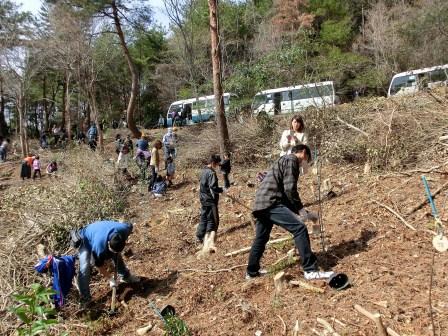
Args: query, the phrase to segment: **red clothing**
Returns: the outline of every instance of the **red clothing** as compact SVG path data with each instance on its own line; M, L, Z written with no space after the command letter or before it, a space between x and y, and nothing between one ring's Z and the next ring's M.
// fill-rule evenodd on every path
M34 159L34 157L30 156L25 158L24 157L24 161L26 161L27 165L31 167L33 163Z

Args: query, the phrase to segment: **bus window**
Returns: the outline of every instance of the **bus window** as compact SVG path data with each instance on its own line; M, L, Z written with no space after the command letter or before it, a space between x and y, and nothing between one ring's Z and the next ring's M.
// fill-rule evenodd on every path
M223 97L224 103L225 106L229 105L229 101L230 97L229 96L225 96Z
M392 95L396 94L403 88L411 87L415 87L416 85L416 76L414 75L409 75L407 76L397 77L392 81L390 91L390 95Z
M320 97L332 96L333 94L333 87L330 85L325 85L321 86L316 86L319 96Z
M284 101L288 101L292 100L292 92L290 91L285 91L281 92L281 100Z
M438 70L431 71L430 74L430 81L433 82L438 82L447 81L447 73L442 69L436 69Z

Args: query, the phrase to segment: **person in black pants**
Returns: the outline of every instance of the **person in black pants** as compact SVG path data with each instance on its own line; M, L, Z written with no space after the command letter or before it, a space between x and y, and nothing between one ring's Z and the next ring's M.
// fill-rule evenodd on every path
M200 199L201 205L200 222L197 228L196 237L198 243L203 243L205 235L213 231L216 233L219 225L219 217L218 208L219 194L223 192L222 188L218 186L218 179L216 173L216 169L220 166L221 159L219 155L214 154L210 158L206 167L202 171L200 179Z
M293 236L296 247L300 255L305 278L309 280L330 278L334 273L318 271L317 259L311 249L308 231L302 220L308 219L316 220L317 216L305 210L301 202L297 189L297 184L301 165L308 161L311 156L310 150L308 146L301 144L292 147L291 153L281 157L268 172L257 191L254 204L253 214L256 219L256 235L249 256L246 276L247 280L263 275L265 271L260 269L260 260L264 252L266 244L269 240L270 234L274 224L279 226L290 232Z
M220 169L223 174L224 182L224 188L226 189L230 188L229 173L230 175L231 168L230 153L226 152L224 155L224 160L221 162Z

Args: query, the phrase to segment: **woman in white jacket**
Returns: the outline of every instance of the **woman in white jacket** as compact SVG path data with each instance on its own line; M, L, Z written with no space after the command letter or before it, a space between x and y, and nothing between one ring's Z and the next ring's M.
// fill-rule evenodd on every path
M304 132L305 125L303 119L300 115L294 115L291 120L290 129L283 131L280 142L281 152L280 156L286 155L291 153L291 148L296 145L303 144L307 144L308 140L307 136Z

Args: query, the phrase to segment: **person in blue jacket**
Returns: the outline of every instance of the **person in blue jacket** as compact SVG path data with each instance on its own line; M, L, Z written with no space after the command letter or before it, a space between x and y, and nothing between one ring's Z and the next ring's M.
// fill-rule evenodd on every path
M117 271L120 282L129 283L135 283L141 281L138 277L130 273L123 260L121 254L126 244L126 240L132 231L132 224L106 220L94 222L79 230L79 235L81 239L81 243L79 247L79 265L78 282L80 294L81 304L87 306L91 301L91 297L89 285L90 281L91 265L92 257L96 267L103 276L108 277L111 275L108 271L106 261L112 260ZM116 282L112 280L110 283L111 287L117 286Z

